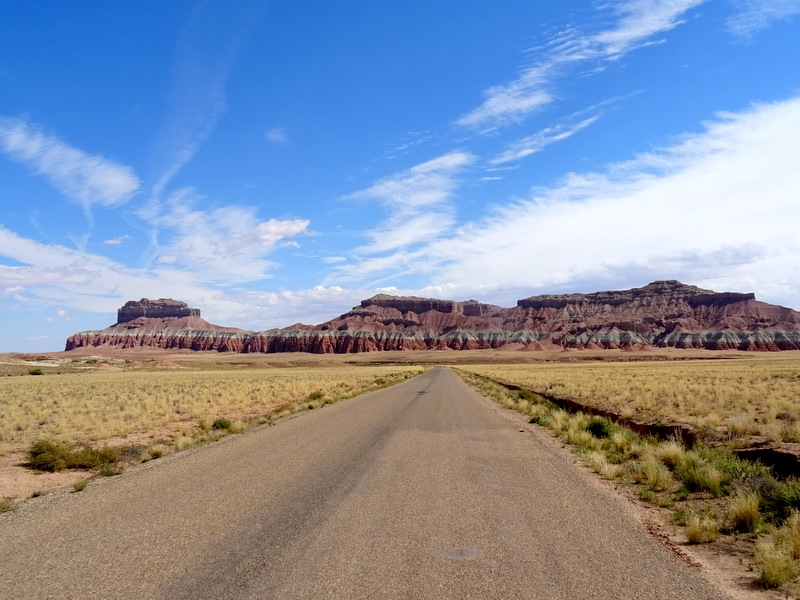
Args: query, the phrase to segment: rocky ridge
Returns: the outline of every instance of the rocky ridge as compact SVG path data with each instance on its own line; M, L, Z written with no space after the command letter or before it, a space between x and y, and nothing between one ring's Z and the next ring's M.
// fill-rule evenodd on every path
M505 308L472 300L461 302L425 298L376 295L343 315L317 326L297 325L287 328L253 332L210 325L185 304L169 300L129 302L120 311L117 324L107 329L74 334L67 342L67 350L81 347L107 345L128 347L143 346L238 352L287 352L348 353L393 350L457 350L482 349L532 350L562 348L632 348L663 347L774 351L800 349L800 312L755 300L754 294L719 293L671 280L654 282L638 289L582 294L541 295L519 300L514 308Z
M255 332L234 328L214 325L202 319L199 309L189 307L186 303L169 299L152 300L144 298L138 301L130 301L118 310L117 323L105 329L80 332L69 337L66 343L66 350L89 347L108 346L123 348L149 347L171 349L209 350L231 352L243 352L246 340Z

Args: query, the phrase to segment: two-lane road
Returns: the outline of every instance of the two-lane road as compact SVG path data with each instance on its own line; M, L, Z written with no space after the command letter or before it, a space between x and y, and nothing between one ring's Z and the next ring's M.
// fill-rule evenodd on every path
M724 597L649 535L617 503L598 490L541 431L520 432L519 421L476 393L449 370L436 369L401 384L330 406L202 448L148 464L74 494L57 495L0 518L0 598L156 598L373 599L384 598L567 599L712 599Z

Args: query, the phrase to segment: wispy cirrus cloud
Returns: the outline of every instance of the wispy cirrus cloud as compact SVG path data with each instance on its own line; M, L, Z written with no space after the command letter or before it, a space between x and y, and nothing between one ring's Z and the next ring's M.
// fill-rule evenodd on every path
M729 30L736 35L745 38L749 38L755 33L767 27L776 21L782 20L800 14L800 1L796 0L734 0L734 6L738 11L725 22Z
M39 125L19 119L0 117L0 148L9 158L26 166L38 175L42 176L60 193L83 208L88 214L92 206L114 207L124 204L132 198L141 184L132 169L98 155L92 155L71 146Z
M484 132L489 132L506 125L520 121L553 102L556 97L553 87L556 81L564 76L569 67L582 63L600 63L617 60L637 48L654 43L653 36L672 29L682 23L687 12L709 0L625 0L604 4L603 9L611 12L616 21L612 26L591 34L572 27L564 30L548 42L531 65L525 67L517 78L508 83L491 87L484 92L484 101L477 107L459 118L455 125Z
M260 11L261 0L249 0L233 5L217 0L209 0L199 4L181 31L173 58L173 75L167 101L167 106L154 146L152 159L154 175L150 212L154 211L168 184L183 167L189 163L217 125L226 109L226 85L239 53Z
M534 190L529 199L495 206L486 217L432 240L386 252L350 257L351 263L329 261L334 272L322 288L265 292L242 289L238 283L249 276L230 269L230 279L210 277L197 265L218 251L234 262L262 261L269 249L304 230L303 223L288 221L261 222L250 212L212 217L194 214L191 204L168 210L179 241L169 247L175 260L147 269L133 269L103 256L28 239L0 226L0 253L20 265L0 265L0 296L4 301L57 305L72 314L75 310L108 313L110 323L117 308L132 297L176 297L202 309L209 321L252 329L289 325L296 321L319 324L376 292L373 281L412 272L423 276L417 290L385 290L398 293L462 299L473 297L506 305L533 293L628 288L654 279L675 278L715 290L758 291L760 299L798 308L795 292L800 286L800 243L795 232L800 216L797 194L800 182L795 163L800 150L800 97L796 98L717 116L700 131L685 136L669 147L643 154L631 161L611 165L602 172L569 175L552 186ZM447 186L457 185L458 169L470 165L470 157L447 156L417 170L419 177L442 170L455 182L434 186L441 191L412 198L411 204L423 208L448 202ZM392 199L402 177L413 179L410 169L372 185ZM192 256L196 268L184 266L180 248L204 244L208 234L211 249ZM248 242L260 246L264 253L252 255L241 249ZM225 237L240 230L244 233L227 247Z
M619 16L619 20L615 26L590 37L590 43L597 54L605 58L616 59L639 47L653 43L652 36L673 29L684 22L688 11L708 1L709 0L629 0L612 5L612 10Z
M379 200L390 214L389 218L368 234L369 243L356 249L354 253L362 255L381 253L432 240L451 229L454 222L454 210L448 201L459 183L458 174L476 159L473 155L463 152L453 152L431 160L381 180L365 190L348 195L347 199Z
M287 131L285 127L273 127L265 132L265 138L267 142L273 145L280 145L285 144L288 140L288 136Z
M498 165L519 160L544 149L551 144L568 138L595 123L600 117L594 116L574 124L566 125L561 124L545 128L534 134L516 141L500 154L489 161L490 165Z

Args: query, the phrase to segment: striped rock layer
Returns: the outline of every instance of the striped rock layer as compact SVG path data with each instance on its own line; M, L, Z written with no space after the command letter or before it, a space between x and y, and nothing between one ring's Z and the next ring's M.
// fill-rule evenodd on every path
M128 348L139 347L269 353L284 352L345 353L397 350L458 350L483 349L533 350L563 348L634 348L661 347L772 351L800 349L800 312L755 300L754 294L719 293L674 281L657 281L638 289L583 294L541 295L519 300L513 309L472 301L460 302L424 298L377 295L335 319L316 326L301 325L255 332L211 325L202 319L198 310L172 300L128 302L119 312L117 324L105 329L78 333L68 338L66 350L107 345Z

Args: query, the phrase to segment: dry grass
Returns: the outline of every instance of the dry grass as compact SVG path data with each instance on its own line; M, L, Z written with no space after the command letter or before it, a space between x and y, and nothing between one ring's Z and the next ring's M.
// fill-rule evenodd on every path
M675 439L663 441L641 437L632 431L607 419L582 413L569 413L528 390L513 390L471 372L475 369L463 367L457 371L469 383L504 406L531 415L530 422L548 427L577 453L592 470L620 485L630 485L640 499L660 507L672 509L674 522L682 526L688 542L694 544L711 544L715 549L735 547L752 556L765 586L778 586L789 595L800 597L800 485L797 479L777 480L769 468L736 457L730 444L720 444L714 447L698 444L689 450Z
M752 492L738 495L732 498L729 504L729 517L731 524L731 528L738 531L751 532L755 532L760 522L761 517L760 510L760 497L758 493Z
M712 516L693 513L688 516L686 530L687 541L691 544L695 544L712 542L719 538L720 533L718 524Z
M791 583L800 573L800 513L794 511L782 526L768 535L761 538L756 546L756 560L761 570L761 577L763 582L770 587L778 587Z
M317 408L328 402L352 396L419 372L406 366L339 366L304 368L275 368L240 371L181 371L93 372L0 378L0 455L26 448L39 439L82 444L137 433L150 432L172 426L176 436L191 436L206 423L225 417L231 421L231 432L243 429L242 422L271 413L278 409L296 412L296 402L307 402L306 408Z
M747 357L740 359L643 362L568 363L552 364L544 363L520 365L469 365L460 368L491 378L553 396L574 398L590 405L610 410L622 416L650 422L684 422L709 432L721 426L730 437L759 434L776 441L800 441L800 406L798 395L800 384L800 359L793 355L768 359Z

